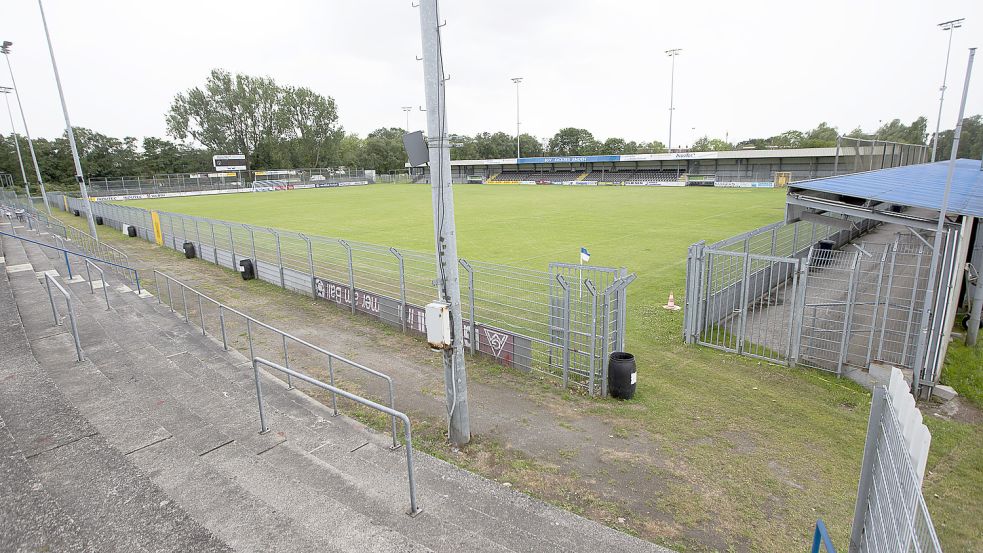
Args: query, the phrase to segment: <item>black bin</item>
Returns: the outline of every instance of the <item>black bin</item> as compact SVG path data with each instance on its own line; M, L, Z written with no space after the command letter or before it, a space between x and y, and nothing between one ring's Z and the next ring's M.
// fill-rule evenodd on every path
M637 379L637 373L634 355L626 352L612 352L609 357L608 370L608 389L611 396L620 399L631 399L634 395L636 389Z
M127 228L127 233L129 237L137 237L137 230L135 226L129 225Z
M250 280L255 278L255 271L253 261L250 259L244 259L239 261L239 269L243 280Z
M826 267L832 263L834 242L827 240L822 240L817 243L813 253L812 265L818 267Z
M100 216L96 216L95 219L95 223L98 225L103 225L104 223L103 217Z
M184 252L187 259L192 259L196 257L196 248L194 242L184 242L183 245Z
M73 211L73 215L77 217L80 216L80 211L76 209L74 210Z

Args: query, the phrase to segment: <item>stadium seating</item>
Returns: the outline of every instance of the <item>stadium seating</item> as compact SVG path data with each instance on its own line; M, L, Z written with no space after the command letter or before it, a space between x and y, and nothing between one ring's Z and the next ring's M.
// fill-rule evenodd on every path
M559 171L555 172L543 171L504 171L487 182L513 182L518 181L547 182L554 183L577 180L584 171Z
M660 169L656 170L613 171L593 171L589 173L585 180L590 181L618 183L637 182L674 182L679 180L683 173L673 169Z

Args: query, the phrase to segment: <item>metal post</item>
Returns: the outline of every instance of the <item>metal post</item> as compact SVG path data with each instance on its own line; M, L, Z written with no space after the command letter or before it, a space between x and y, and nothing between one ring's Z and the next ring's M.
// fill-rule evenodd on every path
M255 356L253 348L253 344L251 326L251 319L248 317L246 317L246 322L247 338L250 358L254 358Z
M400 301L399 314L401 322L402 331L405 333L407 328L406 295L405 272L405 266L403 257L396 248L391 247L389 250L397 259L399 270L400 292Z
M836 147L834 158L833 177L837 176L838 172L838 165L841 147L841 136L837 136Z
M277 261L279 272L281 288L286 288L285 283L285 276L283 262L282 257L280 237L278 233L272 229L269 229L273 235L275 239L275 245L276 249Z
M216 236L215 233L214 222L209 221L209 224L211 233L213 253L214 263L219 266Z
M930 339L929 335L932 311L934 306L934 288L937 275L947 209L957 157L970 81L976 49L970 47L962 97L957 122L955 129L944 191L937 224L927 287L923 304L918 345L916 349L916 357L913 365L912 392L917 395L920 387L921 373L924 367L923 358L926 363L928 359L927 350Z
M257 256L256 252L256 248L254 232L252 228L247 226L246 228L249 232L251 243L251 258L255 266L256 272L256 277L259 278L259 265Z
M350 305L352 314L356 313L355 283L354 278L353 260L352 247L344 240L339 240L339 243L346 249L348 261L348 267L350 291Z
M168 304L170 309L172 313L174 312L173 299L170 286L170 278L166 278L165 282L168 295Z
M333 362L333 358L329 353L328 355L329 381L330 385L334 386L334 377ZM338 416L339 412L338 412L336 395L332 392L332 407L334 416Z
M189 311L186 296L186 287L181 284L182 300L184 308L185 316L186 323L190 324Z
M739 324L739 331L736 337L736 350L739 355L743 352L744 339L746 332L747 307L749 298L751 254L745 252L742 276L742 283Z
M288 347L286 334L281 334L282 340L283 354L284 362L284 366L289 369L288 351ZM293 389L292 378L288 372L287 379L288 389Z
M307 248L307 252L310 274L310 279L312 298L317 298L317 292L315 270L314 260L312 246L312 242L306 235L300 234L301 238L305 241Z
M445 91L447 79L444 69L441 48L440 28L443 24L438 15L438 0L421 0L419 6L427 111L427 128L434 220L438 289L440 298L450 305L452 345L443 355L450 441L457 446L468 444L471 436L466 372L463 345L463 335L453 194L451 179L449 132L447 125Z
M869 368L872 358L873 344L873 340L875 332L877 316L880 304L882 283L885 264L887 260L887 256L890 245L886 245L880 261L875 294L874 299L874 309L871 318L871 326L868 338L866 364ZM888 306L885 303L885 313Z
M475 305L474 274L472 266L464 259L460 259L460 263L468 273L469 289L469 312L470 330L469 334L470 348L472 355L478 350L478 336L476 328Z
M589 292L591 299L591 334L589 350L590 359L589 362L589 392L591 396L596 396L597 392L595 382L595 359L597 335L597 319L596 315L597 307L597 297L596 290L590 278L584 280L584 286Z
M231 253L232 261L232 269L235 270L237 266L236 261L236 256L234 242L234 238L231 223L228 227Z
M877 360L883 361L883 349L886 329L888 313L890 309L891 298L893 289L894 275L897 253L897 239L894 244L888 246L891 250L891 261L889 267L886 295L884 299L885 307L882 316L879 335L877 352L876 356ZM912 288L917 287L917 280Z
M571 300L569 287L562 275L558 274L554 277L563 291L563 311L562 323L563 348L562 362L563 364L562 373L563 387L567 388L569 380L570 356L570 308Z
M200 323L202 331L202 335L205 336L207 335L205 328L205 323L203 307L202 296L200 293L196 292L197 297L198 301Z
M841 335L842 339L839 352L836 372L837 376L842 375L842 371L849 348L850 337L853 313L855 308L855 298L857 282L859 276L860 260L860 253L856 253L854 259L851 276L848 286L847 296L844 308L844 318Z
M670 110L668 140L667 151L671 153L672 147L672 129L674 109L674 72L675 58L681 51L681 49L671 49L666 51L666 54L671 57L671 72L670 95Z
M80 192L90 231L93 237L98 241L98 235L93 216L87 188L85 183L83 170L81 164L75 139L73 128L71 124L52 45L41 0L38 1L41 16L58 91L64 116L69 143L72 153L77 182L79 186Z
M223 347L224 351L228 351L227 337L226 332L224 313L224 308L222 304L218 304L219 312L220 325Z

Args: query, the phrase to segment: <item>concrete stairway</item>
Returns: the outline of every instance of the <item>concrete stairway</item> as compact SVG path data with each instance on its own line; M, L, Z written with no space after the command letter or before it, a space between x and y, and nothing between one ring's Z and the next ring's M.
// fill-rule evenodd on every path
M87 282L66 284L75 299L80 337L86 360L78 363L66 326L54 326L48 298L36 274L61 267L38 246L3 236L6 270L0 278L0 354L0 476L0 496L19 498L0 507L0 550L35 549L46 538L54 551L206 551L231 549L247 551L665 551L658 547L555 508L419 452L414 457L421 515L409 517L405 451L388 449L387 437L332 411L268 374L262 373L270 432L260 436L251 363L236 352L228 352L155 302L111 285L109 311L101 295L90 295Z

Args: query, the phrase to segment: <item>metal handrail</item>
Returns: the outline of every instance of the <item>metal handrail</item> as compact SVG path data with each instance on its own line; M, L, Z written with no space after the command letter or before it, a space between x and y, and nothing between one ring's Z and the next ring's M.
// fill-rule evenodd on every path
M406 453L410 502L409 515L414 516L420 512L416 500L416 494L413 467L411 422L406 414L330 385L306 375L259 357L254 357L252 360L259 410L261 429L260 433L264 434L269 431L264 411L262 388L259 376L259 364L274 369L313 385L365 406L389 415L394 419L398 418L403 422Z
M68 262L68 255L72 255L81 258L91 260L94 262L118 268L133 274L138 294L142 292L138 271L134 268L123 265L81 253L75 252L65 248L54 246L35 240L14 234L0 231L0 235L11 237L38 245L47 248L62 252L65 254L66 265L68 266L69 278L71 278L71 268Z
M821 544L824 547L827 553L836 553L836 549L833 545L830 535L822 519L818 519L816 523L811 553L819 553Z
M109 310L110 306L108 292L108 286L105 279L105 274L103 270L91 261L88 259L84 259L86 270L86 275L90 289L90 293L94 295L94 285L91 276L90 268L96 269L100 275L100 280L104 293L106 304L106 309Z
M53 298L51 290L51 284L52 282L65 298L73 337L78 360L83 362L84 358L79 338L71 297L66 289L53 277L48 273L44 273L47 292L52 311L54 321L57 326L62 326Z
M204 312L201 308L202 299L218 306L223 348L228 351L228 344L225 326L225 311L237 315L246 320L247 338L250 356L253 356L252 323L281 336L283 347L284 363L289 366L287 343L288 339L324 355L328 357L329 382L334 387L334 370L333 361L340 362L386 381L388 386L390 409L395 411L395 399L394 384L391 377L383 373L367 367L258 320L242 312L208 296L180 281L154 268L155 285L157 290L158 304L162 303L162 295L158 277L165 277L165 288L168 292L169 307L175 311L169 283L173 282L182 288L185 321L190 324L186 291L198 296L200 325L205 336ZM394 415L391 419L392 449L396 449L400 446L397 439L396 418ZM336 394L332 393L332 407L334 414L338 415ZM288 373L288 385L292 388L291 375Z

